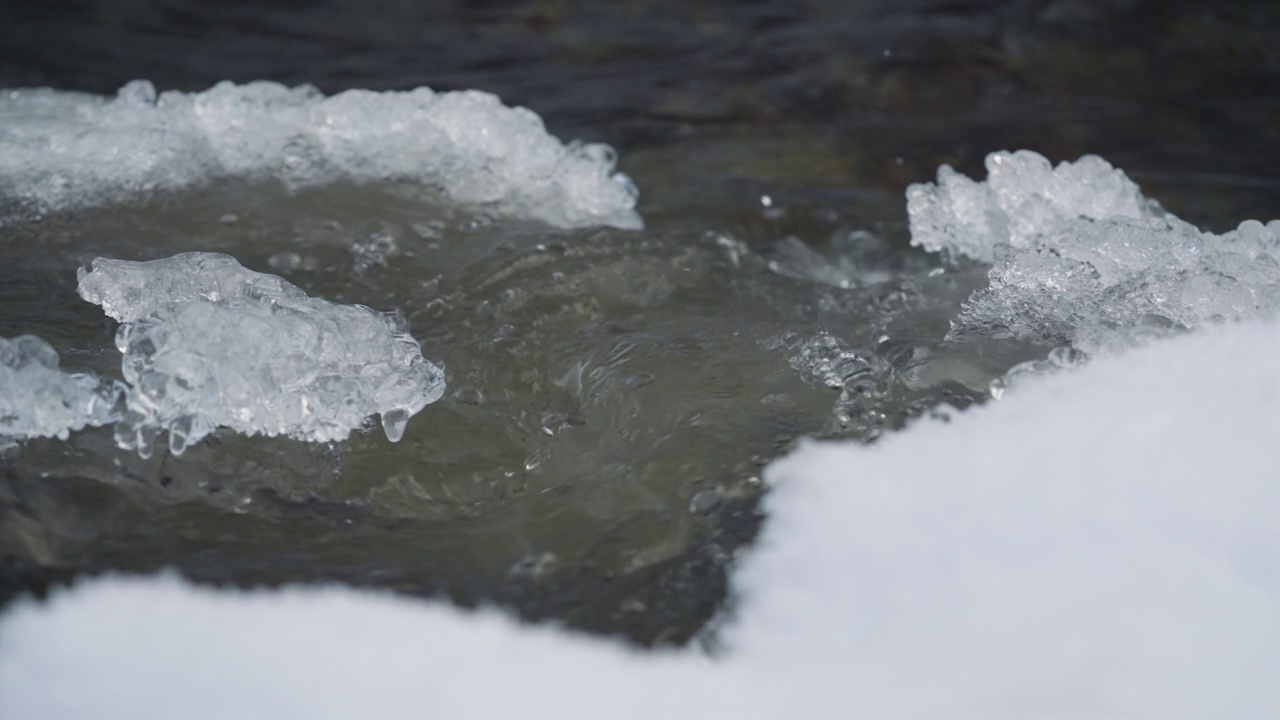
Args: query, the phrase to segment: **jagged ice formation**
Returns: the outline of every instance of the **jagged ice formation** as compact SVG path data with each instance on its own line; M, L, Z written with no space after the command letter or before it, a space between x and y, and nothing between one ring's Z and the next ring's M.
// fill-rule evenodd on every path
M388 439L399 440L410 417L444 393L443 371L422 357L420 347L398 315L312 298L279 277L249 271L229 256L210 253L184 253L166 259L135 262L98 258L89 270L80 270L79 294L122 322L115 341L123 355L123 374L130 387L125 395L126 411L115 429L119 446L149 455L155 436L168 430L171 448L176 454L222 425L246 434L284 435L298 439L323 442L344 439L371 414L380 414Z
M614 172L615 154L608 146L573 142L566 145L547 133L540 118L529 109L507 107L494 95L478 91L436 93L426 87L406 92L345 91L327 98L312 86L287 87L262 81L239 85L224 81L201 93L157 92L150 82L139 80L125 85L114 98L45 89L10 90L0 94L0 198L27 213L133 200L151 193L201 185L217 179L278 180L293 188L341 181L405 181L438 188L453 202L485 208L506 216L533 219L564 227L603 225L638 229L643 223L633 209L638 191L626 176Z
M70 431L114 422L118 417L118 402L122 389L118 384L104 383L91 373L68 374L59 368L59 354L43 339L30 335L23 335L10 339L0 338L0 447L10 444L13 440L38 437L56 437L65 440Z
M978 183L942 166L937 184L912 185L907 192L912 242L931 250L992 262L989 287L974 294L952 325L951 337L984 336L1068 344L1089 353L1127 347L1144 337L1197 326L1205 321L1242 319L1274 313L1280 306L1280 222L1243 221L1236 230L1221 235L1205 232L1163 211L1120 171L1092 155L1053 169L1045 158L1028 151L993 153L987 157L988 180Z

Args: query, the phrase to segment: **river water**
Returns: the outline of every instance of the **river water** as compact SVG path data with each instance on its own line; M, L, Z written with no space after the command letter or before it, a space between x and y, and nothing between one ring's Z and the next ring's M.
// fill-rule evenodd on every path
M251 269L277 273L313 296L400 312L428 359L446 368L446 396L414 417L399 444L372 430L331 445L220 432L178 456L162 449L146 460L114 446L109 429L86 430L66 440L30 440L0 456L0 601L89 573L177 568L196 581L244 586L332 580L467 603L497 602L530 619L552 619L648 645L689 641L726 602L726 577L762 522L760 468L806 435L872 440L943 403L961 406L986 399L990 381L1053 348L1004 340L944 339L964 300L986 284L986 267L909 248L903 191L947 163L979 179L988 151L1031 147L1055 161L1102 154L1176 215L1213 231L1276 215L1280 75L1275 10L1265 3L1093 2L799 2L795 3L353 2L200 3L143 1L0 7L0 87L48 87L108 94L140 77L163 89L201 91L221 80L309 83L322 89L481 89L539 113L554 136L611 144L639 191L645 230L556 228L459 206L432 189L392 181L287 189L278 184L224 180L129 202L32 216L15 210L0 224L0 338L33 333L55 345L65 366L120 377L114 322L76 295L76 269L98 256L145 260L191 250L226 252Z

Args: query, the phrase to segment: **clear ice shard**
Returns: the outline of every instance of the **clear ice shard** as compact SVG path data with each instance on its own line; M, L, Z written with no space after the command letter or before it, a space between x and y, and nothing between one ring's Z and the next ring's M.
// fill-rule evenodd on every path
M942 166L937 184L913 185L907 190L912 242L931 250L972 257L992 264L988 287L973 294L952 324L951 337L1009 337L1041 343L1064 344L1088 354L1130 347L1148 337L1164 335L1207 322L1265 316L1280 310L1280 222L1244 221L1236 230L1219 235L1202 231L1164 211L1143 196L1131 180L1103 160L1091 156L1053 168L1045 158L1028 151L993 153L987 157L988 180L978 183Z
M388 439L399 440L410 417L444 394L443 371L423 358L419 345L399 315L312 298L279 277L249 271L228 255L192 252L145 263L97 258L89 270L80 269L79 294L121 322L116 339L128 388L123 417L115 427L118 445L149 455L155 437L167 430L172 452L179 453L220 426L246 434L283 435L302 440L323 442L343 439L373 414L381 414Z
M406 92L348 91L328 97L309 85L290 88L272 82L221 83L201 93L157 92L148 81L133 81L111 98L42 88L0 92L0 200L31 212L133 200L156 191L175 190L227 177L255 181L276 179L292 187L347 181L404 181L438 188L453 202L481 207L508 216L538 220L562 227L606 225L637 229L642 223L634 208L637 190L627 177L615 171L615 153L604 144L564 143L547 133L541 119L529 109L505 106L493 95L477 91L435 93L426 87Z
M10 339L0 338L0 447L10 444L13 440L40 437L55 437L66 440L70 431L113 423L118 417L121 386L103 382L90 373L67 374L59 368L60 356L47 342L33 335L23 335Z

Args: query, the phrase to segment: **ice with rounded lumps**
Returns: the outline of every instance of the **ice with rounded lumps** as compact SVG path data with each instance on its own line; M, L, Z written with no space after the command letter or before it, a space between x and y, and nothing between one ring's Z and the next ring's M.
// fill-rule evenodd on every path
M101 381L91 373L66 373L60 369L60 359L56 350L41 338L31 335L23 335L10 339L0 338L0 448L10 444L15 440L39 437L55 437L65 440L71 431L110 423L118 419L121 385Z
M942 166L937 185L913 185L907 193L913 244L992 263L988 287L973 293L952 325L950 337L1006 337L1041 343L1064 344L1089 354L1118 350L1210 321L1243 319L1271 314L1280 309L1280 222L1244 221L1236 230L1219 235L1202 231L1147 200L1123 172L1092 156L1052 168L1045 158L1028 151L992 153L987 159L989 178L980 184Z
M327 97L311 86L290 87L262 81L239 85L224 81L200 93L158 92L148 81L127 83L113 98L47 89L11 90L0 95L0 199L32 213L131 200L156 192L198 186L217 179L276 180L294 188L345 180L357 182L404 181L437 188L453 202L480 207L507 216L537 220L563 227L606 225L638 229L642 223L634 208L637 190L625 175L615 172L615 153L605 145L560 141L548 133L538 115L524 108L504 106L497 97L480 91L437 92L424 88L403 92L348 91Z
M1266 225L1253 220L1242 223L1237 230L1220 235L1203 233L1186 223L1173 218L1160 220L1075 220L1027 249L998 244L988 287L973 294L952 326L952 336L976 334L1013 337L1026 340L1068 342L1086 351L1096 351L1116 342L1118 336L1195 327L1207 321L1244 319L1272 313L1280 308L1280 220Z
M1080 218L1158 218L1166 216L1157 203L1144 197L1135 183L1100 157L1090 155L1053 167L1047 159L1031 150L989 153L984 162L989 176L985 182L974 181L945 164L939 168L936 183L911 184L906 191L912 244L933 252L942 252L992 262L998 244L1021 248L1032 246L1045 234L1053 233Z
M194 252L142 263L100 258L80 274L79 294L122 322L115 341L124 356L121 370L130 387L125 396L126 410L115 431L118 445L149 455L155 438L167 430L171 450L177 454L221 426L246 434L281 435L308 441L324 442L344 439L371 415L380 413L386 436L394 442L402 436L408 419L444 393L443 371L423 358L420 347L399 315L312 298L279 277L249 271L228 255Z

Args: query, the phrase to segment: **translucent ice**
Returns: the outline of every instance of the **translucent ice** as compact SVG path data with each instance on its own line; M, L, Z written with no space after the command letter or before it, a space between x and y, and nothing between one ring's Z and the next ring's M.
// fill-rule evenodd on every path
M987 157L988 180L979 184L942 166L937 185L912 185L907 192L913 244L992 262L988 287L973 294L952 326L951 337L976 336L1011 337L1035 342L1064 343L1088 353L1130 347L1148 337L1160 336L1212 320L1244 319L1280 310L1280 220L1266 225L1252 220L1223 235L1208 234L1158 208L1121 172L1095 156L1053 167L1035 152L995 153Z
M145 263L97 258L89 271L81 270L79 294L122 322L115 343L124 354L123 375L131 386L126 395L127 410L115 429L118 444L146 455L159 432L168 430L171 449L177 454L221 425L247 434L282 435L309 441L341 440L373 414L380 413L387 436L394 441L400 439L409 418L444 393L443 372L421 356L420 348L398 315L311 298L279 277L249 271L229 256L207 253L186 253Z
M962 255L989 262L993 260L995 246L1003 242L1020 249L1080 218L1143 218L1164 217L1158 205L1142 196L1137 186L1124 173L1097 156L1085 156L1073 163L1065 162L1054 168L1044 156L1024 149L1013 153L997 151L986 156L987 180L979 183L956 172L947 164L939 168L936 184L913 184L906 190L912 243L930 251Z
M120 390L119 386L101 382L91 374L68 374L59 369L59 355L46 341L31 335L24 335L11 339L0 338L0 448L15 439L38 437L56 437L66 440L70 431L109 423L115 420Z
M642 224L634 209L636 189L625 176L614 172L614 151L600 144L562 143L547 133L538 115L526 109L505 107L494 95L476 91L437 93L425 88L404 92L347 91L327 98L310 86L291 88L265 81L239 85L225 81L202 93L157 92L148 81L133 81L111 98L42 89L8 91L0 95L0 199L34 212L132 199L152 192L182 188L226 177L254 180L277 179L294 188L342 179L357 181L405 181L440 188L451 200L566 227L603 224L634 228Z
M1195 326L1208 320L1241 319L1274 312L1280 305L1280 220L1266 225L1248 220L1236 230L1222 235L1203 233L1178 220L1074 220L1027 248L997 245L988 288L974 293L953 325L953 336L976 333L1041 341L1070 342L1089 352L1115 341L1117 336Z

